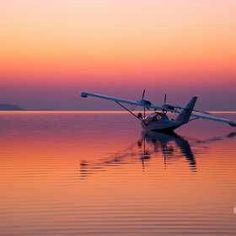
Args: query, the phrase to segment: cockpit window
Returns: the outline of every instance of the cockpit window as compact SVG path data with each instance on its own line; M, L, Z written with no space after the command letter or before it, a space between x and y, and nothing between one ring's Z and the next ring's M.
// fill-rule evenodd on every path
M166 120L170 120L169 119L166 114L162 113L152 113L154 114L150 114L147 118L147 120L152 121Z
M155 116L157 120L165 120L169 119L166 114L162 113L157 113Z

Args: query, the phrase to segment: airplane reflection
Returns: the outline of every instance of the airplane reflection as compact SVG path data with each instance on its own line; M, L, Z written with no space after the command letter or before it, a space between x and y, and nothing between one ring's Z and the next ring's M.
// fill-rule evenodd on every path
M106 171L107 168L118 165L135 163L139 160L142 164L143 170L145 170L145 163L149 161L152 157L157 157L158 154L162 154L165 167L167 166L168 162L184 157L188 164L190 168L193 172L197 171L197 165L195 155L192 149L193 145L195 147L203 144L207 144L221 140L234 138L236 137L236 133L230 133L226 135L222 136L214 137L209 139L203 140L197 140L191 139L187 140L181 136L173 132L169 133L162 133L150 131L146 132L143 132L140 139L136 143L132 144L124 150L109 156L103 159L100 159L96 162L80 161L80 176L83 178L94 173L98 171Z
M196 161L192 150L190 145L188 141L179 135L173 132L169 133L161 133L149 131L150 132L144 132L142 133L142 137L143 138L138 141L138 145L140 148L143 144L143 150L144 156L140 158L143 160L147 159L146 152L146 143L151 144L153 148L153 152L149 152L150 157L152 153L156 153L161 152L163 155L165 164L166 164L166 160L174 157L178 157L180 156L185 157L189 164L191 169L194 171L196 170ZM179 156L178 153L178 149L181 153Z

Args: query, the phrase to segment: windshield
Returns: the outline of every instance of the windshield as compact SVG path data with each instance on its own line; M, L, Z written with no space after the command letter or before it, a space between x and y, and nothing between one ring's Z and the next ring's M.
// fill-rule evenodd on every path
M150 121L167 120L169 120L169 119L166 114L162 113L152 113L154 114L150 114L146 119Z

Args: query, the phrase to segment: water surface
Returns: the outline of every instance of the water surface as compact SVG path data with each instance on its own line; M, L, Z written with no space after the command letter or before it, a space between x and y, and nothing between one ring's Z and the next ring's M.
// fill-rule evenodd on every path
M217 235L236 234L236 130L230 127L212 122L202 121L195 121L178 130L176 135L164 135L149 133L142 133L139 123L127 114L111 113L87 113L71 112L67 113L59 112L1 112L0 118L0 235L178 235ZM222 114L227 117L236 120L236 114Z

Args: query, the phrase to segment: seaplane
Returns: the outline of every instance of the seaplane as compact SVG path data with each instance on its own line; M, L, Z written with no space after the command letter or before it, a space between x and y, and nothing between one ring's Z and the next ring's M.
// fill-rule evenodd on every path
M96 93L85 92L81 92L81 97L84 98L90 97L107 100L115 103L128 112L141 122L142 127L147 131L166 132L172 132L176 129L194 120L201 119L213 121L222 123L227 124L231 126L236 127L236 122L225 118L215 116L207 112L194 109L197 101L198 97L194 96L184 107L167 103L167 97L165 93L164 99L164 103L161 105L154 104L150 101L145 98L145 94L146 90L144 89L140 100L135 101ZM131 105L136 106L143 109L142 113L140 112L137 114L132 110L127 107L127 105ZM177 116L175 118L171 118L168 116L171 112ZM150 111L148 113L145 111Z

